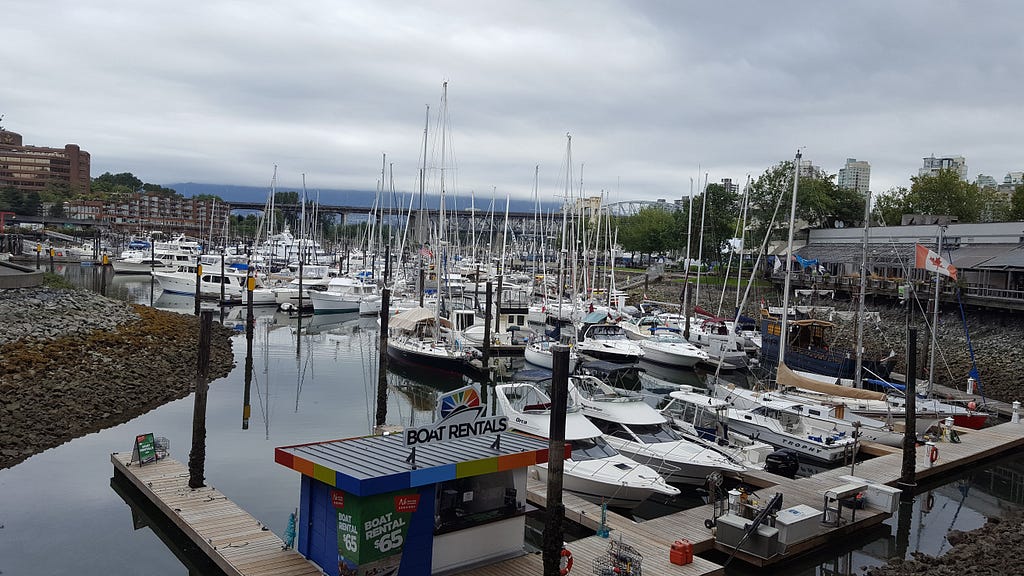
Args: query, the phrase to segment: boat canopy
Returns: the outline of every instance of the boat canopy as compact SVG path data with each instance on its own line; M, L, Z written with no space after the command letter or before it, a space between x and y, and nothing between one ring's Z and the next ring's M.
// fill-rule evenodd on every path
M796 374L784 363L779 363L776 380L780 386L792 386L825 394L867 400L887 400L886 393L822 382Z
M608 320L608 316L607 312L601 311L595 311L591 312L584 318L583 323L588 324L594 324L603 323Z
M389 328L407 331L411 331L415 329L418 324L428 321L434 320L434 312L424 307L417 307L396 314L389 319Z

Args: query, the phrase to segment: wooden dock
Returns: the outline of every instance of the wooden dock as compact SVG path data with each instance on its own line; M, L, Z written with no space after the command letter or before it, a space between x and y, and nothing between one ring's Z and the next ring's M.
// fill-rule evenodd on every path
M698 557L690 565L680 566L669 563L669 548L675 540L685 538L693 542L695 555L713 549L732 554L733 548L717 543L711 529L705 527L704 520L714 517L713 505L709 504L638 523L613 512L606 514L606 527L611 531L609 539L593 536L568 543L577 565L589 570L593 560L606 553L610 539L620 539L644 554L643 567L651 569L653 573L692 576L722 574L723 567ZM783 494L783 509L802 504L819 510L823 508L825 491L847 483L842 477L852 475L872 483L895 486L899 478L902 462L902 450L886 448L888 453L857 464L852 472L849 466L831 469L807 478L792 479L762 471L747 472L737 479L755 488L758 499L766 502L776 493ZM981 430L958 429L961 443L938 442L938 459L932 464L929 460L929 451L923 446L917 448L917 482L921 483L972 466L980 461L1024 447L1024 424L1005 423ZM773 565L846 536L878 525L889 517L888 511L865 508L856 511L855 521L847 508L843 513L843 523L836 527L822 525L814 537L790 546L783 553L767 559L738 551L736 558L758 567ZM529 555L494 565L465 572L466 576L495 576L511 574L541 574L542 560L540 555ZM566 492L563 496L566 518L594 531L600 526L601 507ZM546 487L541 481L531 480L528 484L528 499L533 505L546 506Z
M129 463L131 454L111 454L115 470L130 482L228 575L260 575L283 574L294 576L323 574L318 567L293 550L284 550L283 541L211 486L192 491L187 485L187 467L169 458L143 466ZM641 522L607 511L605 524L610 537L593 535L568 543L577 571L588 574L597 559L606 558L613 539L627 544L643 554L643 567L647 573L686 576L717 576L724 573L723 566L695 555L692 563L681 566L669 563L669 550L674 541L685 538L693 543L696 555L713 549L730 554L734 549L716 541L713 531L705 526L705 521L714 517L714 506L710 504ZM790 479L762 471L746 472L738 479L756 489L751 497L765 503L777 492L783 496L783 509L803 504L821 511L825 492L849 482L843 476L855 476L867 482L895 486L900 476L902 454L899 450L858 463L852 472L849 466L828 470L807 478ZM917 481L922 484L1024 446L1024 423L1005 423L981 430L958 430L961 443L939 442L937 460L930 462L930 448L917 447ZM755 566L770 566L879 524L889 517L889 511L866 508L857 510L855 516L846 508L839 526L819 525L813 537L788 546L784 551L767 559L737 550L735 557ZM541 554L525 554L518 557L461 572L467 576L500 576L542 573L543 560ZM563 496L567 519L595 532L601 525L601 507L567 492ZM537 479L528 480L528 501L542 507L546 505L546 485Z
M262 524L214 488L209 486L195 490L188 488L189 474L186 465L168 458L143 466L131 462L131 453L113 453L111 459L116 473L121 474L144 495L215 563L229 576L267 576L276 575L299 576L322 576L321 569L294 550L285 550L283 541Z

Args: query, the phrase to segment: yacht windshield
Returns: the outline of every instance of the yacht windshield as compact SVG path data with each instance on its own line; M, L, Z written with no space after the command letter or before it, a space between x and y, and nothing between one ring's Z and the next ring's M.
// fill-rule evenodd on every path
M571 459L577 462L596 459L600 459L614 456L618 453L601 437L583 439L569 441L572 448L572 454Z
M591 336L596 339L605 340L625 340L626 336L621 327L615 326L595 326L591 332Z
M628 425L628 427L639 439L643 443L647 444L677 441L683 438L665 423L661 424L645 424L641 425L635 424Z

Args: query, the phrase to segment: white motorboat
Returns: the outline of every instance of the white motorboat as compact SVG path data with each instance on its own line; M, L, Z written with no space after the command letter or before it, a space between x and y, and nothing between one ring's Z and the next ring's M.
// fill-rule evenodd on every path
M635 461L652 467L670 482L704 486L708 476L715 472L744 472L746 468L714 450L687 440L670 426L665 417L645 402L640 394L615 389L593 376L574 376L570 378L569 395L582 407L582 411L604 435L605 440L617 450Z
M741 409L753 410L771 401L774 408L800 416L811 425L819 429L836 431L852 438L857 428L855 422L859 424L860 439L896 447L903 446L904 434L882 421L866 417L848 416L843 406L828 405L814 401L809 398L802 398L779 391L763 392L732 386L715 386L715 395Z
M668 418L671 425L685 436L712 448L751 470L763 469L767 458L775 450L773 446L729 430L728 421L728 411L730 406L727 402L695 391L689 385L681 385L679 390L670 392L668 402L661 408L661 414Z
M803 458L830 465L842 463L853 455L854 440L851 435L829 427L822 426L820 421L807 418L790 410L789 403L782 403L769 399L752 409L743 409L734 406L728 409L729 426L732 430L780 448L794 449ZM716 391L725 388L717 386Z
M602 312L594 312L586 317L576 345L577 352L597 359L620 363L634 363L644 356L644 351L637 343L630 341L622 327L607 321L607 315Z
M647 361L683 367L692 367L699 362L706 362L709 358L708 353L678 335L666 330L656 330L650 338L639 342L644 351L644 359Z
M314 314L344 313L361 312L360 305L363 300L370 297L377 296L377 287L375 283L359 277L354 278L346 276L330 278L326 290L313 290L307 293L314 309ZM376 312L380 309L379 297L377 298Z
M546 337L537 337L528 342L524 350L524 357L527 362L533 365L549 369L553 369L553 364L551 346L559 342ZM569 371L573 372L578 364L580 359L575 349L570 347L569 358Z
M667 483L654 469L636 462L618 453L604 438L601 432L580 411L579 406L568 399L565 426L566 442L571 445L572 454L564 463L563 488L592 502L605 503L610 507L633 509L655 493L672 497L681 492ZM551 414L551 399L537 384L530 382L509 383L495 386L496 400L504 415L508 417L510 428L545 439L549 434ZM536 466L541 478L546 480L547 464Z
M246 287L247 273L232 271L228 268L222 276L217 266L203 266L202 273L200 277L200 297L215 298L220 298L223 290L223 294L226 299L242 299ZM196 266L180 266L174 271L155 271L152 276L158 281L163 291L172 294L194 295L196 290Z

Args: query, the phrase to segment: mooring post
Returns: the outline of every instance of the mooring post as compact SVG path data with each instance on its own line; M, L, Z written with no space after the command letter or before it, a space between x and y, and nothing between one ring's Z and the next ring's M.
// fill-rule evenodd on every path
M495 310L494 329L495 334L500 338L500 324L501 308L503 284L503 274L499 274L497 281L497 286ZM488 316L485 317L489 318L490 311L488 311Z
M490 314L492 310L492 282L488 281L485 286L485 312L484 335L482 350L482 361L484 374L488 381L490 380L490 363L491 337Z
M253 367L254 312L253 311L253 291L255 287L255 280L254 273L251 262L250 263L247 273L247 283L246 287L247 297L246 328L246 351L245 374L243 401L242 430L247 430L249 426L249 422L251 411L251 404L250 404Z
M197 357L197 363L193 421L192 447L189 456L189 488L196 489L204 486L205 451L206 437L206 414L212 323L212 310L204 310L200 316L199 345Z
M551 346L552 356L552 370L550 420L549 434L546 517L543 539L543 576L559 576L561 572L560 560L564 541L563 523L564 519L564 506L562 502L563 475L565 448L565 435L569 370L569 346L558 344Z
M1020 423L1020 408L1021 404L1020 401L1014 401L1012 404L1012 408L1011 423Z
M388 357L387 353L390 298L390 290L385 287L382 291L381 295L379 349L379 357L376 410L375 421L376 426L382 426L386 423L387 411L387 379Z
M36 267L35 265L36 270L40 270L41 245L37 243L36 248Z
M907 364L905 415L905 429L903 443L903 454L901 478L899 484L903 490L903 494L912 497L912 489L916 484L916 363L917 341L917 329L910 327L907 332Z
M194 304L194 315L199 317L200 313L201 287L202 267L201 254L197 256L197 260L195 281Z
M222 322L224 317L225 291L225 252L222 248L220 256L220 303L222 312L221 318Z
M51 247L49 251L49 269L50 273L55 273L55 249Z
M419 307L424 307L425 278L425 270L422 263L421 264L419 270L418 296L419 300Z

